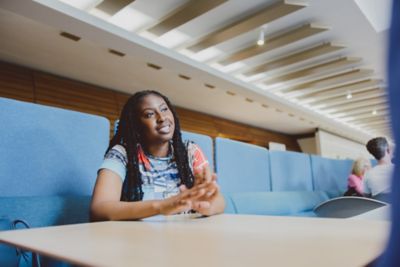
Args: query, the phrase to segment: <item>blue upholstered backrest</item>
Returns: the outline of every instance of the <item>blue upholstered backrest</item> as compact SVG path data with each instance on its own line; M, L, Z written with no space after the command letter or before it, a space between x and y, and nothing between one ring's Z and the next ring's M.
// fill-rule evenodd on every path
M201 149L207 158L210 164L210 168L213 170L214 169L213 158L213 142L212 138L206 135L205 135L194 133L183 131L181 131L183 140L189 140L193 141L200 146Z
M309 155L303 153L284 151L270 151L269 156L270 154L271 177L272 183L272 191L301 191L306 190L313 191L311 167Z
M296 216L315 216L313 209L319 204L329 199L326 193L321 191L316 192L312 191L286 191L284 192L251 192L233 193L229 196L233 206L236 213L241 214L267 215Z
M311 155L311 162L314 184L314 190L320 190L329 191L335 193L331 196L337 196L342 194L346 191L347 187L347 179L350 173L353 160L339 160L326 158L320 157L322 156Z
M252 191L270 191L269 157L267 149L257 146L245 143L217 137L215 140L215 150L216 168L218 179L222 192L228 193Z
M1 124L0 135L0 197L14 196L77 195L91 195L97 174L97 170L100 165L109 141L109 123L107 119L97 116L46 106L3 98L0 98L0 120Z

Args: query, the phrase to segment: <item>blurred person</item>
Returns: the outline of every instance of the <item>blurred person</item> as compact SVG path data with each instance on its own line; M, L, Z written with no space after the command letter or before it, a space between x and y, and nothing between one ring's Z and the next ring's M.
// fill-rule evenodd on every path
M363 181L363 191L364 195L370 197L374 197L380 194L388 194L391 190L391 179L394 167L392 163L392 150L386 138L382 137L377 137L369 140L366 146L370 154L372 154L377 161L377 165L371 169L366 172Z
M348 178L348 188L346 192L345 191L344 196L363 196L362 180L363 180L366 171L370 169L371 168L371 164L369 160L365 158L361 157L360 157L353 162L351 173Z

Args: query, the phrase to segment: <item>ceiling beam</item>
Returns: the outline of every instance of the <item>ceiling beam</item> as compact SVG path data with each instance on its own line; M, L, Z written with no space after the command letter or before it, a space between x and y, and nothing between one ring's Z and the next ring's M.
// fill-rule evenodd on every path
M314 58L344 49L344 46L336 46L329 43L325 43L318 45L308 49L297 52L288 56L283 57L263 64L252 68L242 74L248 76L266 72L284 67Z
M158 36L160 36L180 26L209 11L226 2L227 0L192 0L176 9L163 18L158 23L147 30L148 31Z
M353 66L356 64L361 62L361 58L353 58L344 57L332 60L326 62L303 69L299 70L276 77L273 77L269 79L264 81L264 84L268 85L272 85L276 83L286 82L297 79L302 78L306 79L309 76L321 76L326 73L335 71L335 70L348 68Z
M361 108L350 110L349 110L345 112L339 110L332 112L330 112L330 114L335 115L336 118L341 118L355 115L364 113L369 112L371 113L374 110L387 110L388 108L386 104L378 104L380 105L375 105Z
M387 117L382 115L380 116L374 116L370 118L358 119L355 121L354 120L354 124L371 123L378 121L386 121Z
M378 121L376 121L367 123L357 124L355 125L362 127L374 125L376 126L377 125L390 125L390 121L382 120Z
M366 112L358 114L353 116L347 118L349 119L345 119L346 122L349 122L360 119L373 117L379 115L385 115L389 114L388 110L386 109L381 109L379 110L375 110L377 111L377 115L373 115L371 111Z
M249 46L239 51L234 53L219 61L219 63L223 65L227 65L235 62L244 60L267 52L275 49L295 42L317 34L325 31L328 29L319 27L315 27L310 24L304 25L289 31L279 33L265 40L265 44L262 46L256 45L255 41Z
M367 108L371 110L371 113L373 109L374 111L374 106L383 104L384 105L388 104L386 99L378 98L377 99L365 101L358 103L354 104L353 102L352 104L347 106L343 106L335 108L330 107L326 109L322 109L331 114L344 112L345 113L356 110L362 108ZM334 111L330 113L330 109L334 109Z
M351 70L340 74L336 74L332 76L305 83L299 85L283 88L281 91L285 93L290 93L295 92L297 96L306 93L320 91L347 84L351 83L364 78L374 73L372 70L362 69L354 69L356 70Z
M335 98L321 100L313 102L310 104L313 106L322 104L331 105L345 103L349 103L360 100L365 99L376 97L380 97L386 95L386 91L379 89L381 88L377 88L373 89L356 93L351 93L352 96L349 100L347 97L347 93L344 94L338 97L333 97ZM350 92L352 91L347 91Z
M391 123L389 123L385 125L379 125L363 126L362 128L367 130L372 131L383 133L385 134L383 135L391 136L392 134L392 132Z
M118 12L131 3L135 1L136 0L102 0L96 7L96 8L106 13L111 16L112 16Z
M372 103L384 101L386 101L388 100L384 97L379 97L371 96L364 99L352 101L347 101L342 103L338 103L330 105L326 105L326 106L320 109L325 110L333 108L340 108L345 107L343 108L349 107L353 107L357 106L361 104L362 105L365 103Z
M340 86L329 89L316 92L311 92L307 94L305 93L297 98L300 100L304 99L308 103L314 102L319 100L328 99L343 95L350 91L354 93L361 92L373 89L377 89L384 90L383 88L377 88L382 85L383 81L379 80L368 79L366 80L360 81L350 84L344 86Z
M305 7L304 5L287 4L285 1L279 1L259 11L248 16L243 19L230 24L225 27L205 36L198 41L186 48L194 52L198 52L209 47L213 46L231 39L256 28L296 11Z

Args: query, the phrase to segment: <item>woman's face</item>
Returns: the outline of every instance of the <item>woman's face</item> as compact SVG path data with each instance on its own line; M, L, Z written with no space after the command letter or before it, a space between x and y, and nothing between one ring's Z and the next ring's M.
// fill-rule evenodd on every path
M171 110L169 108L164 99L156 95L151 94L142 98L142 99L138 107L139 115L140 116L139 121L141 124L141 132L140 132L142 139L145 143L147 145L162 143L168 141L172 139L174 133L175 125L174 117Z

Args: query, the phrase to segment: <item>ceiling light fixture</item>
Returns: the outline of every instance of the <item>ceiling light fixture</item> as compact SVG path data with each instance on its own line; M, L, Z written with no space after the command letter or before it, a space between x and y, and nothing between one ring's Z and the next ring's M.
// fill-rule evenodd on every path
M260 46L264 45L265 41L264 28L265 27L261 27L260 29L259 36L257 40L257 45Z
M377 115L378 111L377 113L377 110L373 110L372 113L372 115Z
M352 97L351 91L348 91L346 97L346 99L351 99Z

